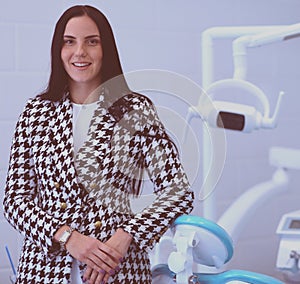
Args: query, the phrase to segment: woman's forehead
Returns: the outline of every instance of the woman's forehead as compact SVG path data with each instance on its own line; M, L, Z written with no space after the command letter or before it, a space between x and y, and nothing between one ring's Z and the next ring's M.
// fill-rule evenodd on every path
M95 35L100 35L98 28L96 24L91 18L86 15L83 16L75 17L74 17L69 20L65 28L64 35L74 36L77 37Z

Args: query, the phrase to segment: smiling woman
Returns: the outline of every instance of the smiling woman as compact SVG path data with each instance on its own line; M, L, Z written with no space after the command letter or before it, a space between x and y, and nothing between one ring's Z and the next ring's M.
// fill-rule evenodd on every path
M100 37L100 33L94 21L89 16L81 16L70 19L66 26L64 34L64 43L61 52L61 56L64 67L69 76L69 89L72 101L76 103L84 103L92 92L94 90L101 84L101 70L103 54Z
M103 84L113 78L118 78L118 83L110 86L110 88L114 88L115 92L120 93L124 92L125 93L130 91L124 78L122 69L113 33L110 24L104 15L96 8L89 6L74 6L65 11L58 21L56 25L52 41L51 50L51 72L47 90L42 94L42 98L54 101L59 101L69 89L69 75L67 71L64 67L65 62L63 62L63 50L70 46L77 45L79 44L78 40L83 40L83 38L77 40L76 37L84 36L86 46L92 47L93 45L97 50L100 46L102 50L102 58L100 74L100 82ZM88 36L97 36L89 40ZM84 23L84 27L80 25L80 22Z
M192 210L193 195L177 154L177 150L157 115L154 105L148 98L129 89L123 74L111 27L103 14L95 8L88 6L73 6L63 14L56 25L51 48L51 72L47 91L29 100L18 120L12 145L4 199L4 213L8 221L25 236L18 268L17 283L69 283L76 284L84 282L92 283L125 283L148 284L152 283L148 252L177 217ZM134 214L130 206L130 197L139 195L144 170L151 180L156 197L152 204L140 212Z

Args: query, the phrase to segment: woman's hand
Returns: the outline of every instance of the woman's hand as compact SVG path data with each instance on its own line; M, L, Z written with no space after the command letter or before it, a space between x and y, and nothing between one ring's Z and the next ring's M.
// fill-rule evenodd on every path
M132 241L132 236L121 229L117 229L116 233L104 244L106 245L112 249L117 251L119 252L121 256L117 261L122 262L127 252ZM98 270L93 269L89 264L84 274L84 278L85 280L89 279L89 284L100 284L105 283L108 281L109 277L113 275L119 271L119 267L118 266L112 271L108 272L105 270L100 271Z
M74 231L71 235L66 244L66 249L73 257L81 262L86 264L92 270L94 274L97 273L98 279L96 283L101 283L102 279L106 274L110 275L114 274L118 267L119 262L123 255L113 248L104 243L94 238L83 235L76 231ZM68 226L62 226L58 230L54 236L54 241L58 241L60 237L64 230L68 229Z
M113 235L105 244L106 244L110 247L113 248L123 255L122 256L123 258L126 254L128 250L133 238L132 237L129 233L125 232L124 230L119 228L116 231Z
M103 270L110 274L112 270L115 270L118 265L119 260L122 256L118 251L114 249L94 238L83 235L76 231L74 231L71 236L66 245L66 249L74 258L86 264L95 270L99 271Z

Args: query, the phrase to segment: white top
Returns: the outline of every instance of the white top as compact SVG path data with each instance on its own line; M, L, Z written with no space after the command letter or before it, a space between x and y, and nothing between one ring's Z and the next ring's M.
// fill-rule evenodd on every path
M74 154L74 158L78 151L83 144L87 138L89 128L91 120L95 111L97 107L97 102L89 104L78 104L72 103L73 107L73 124ZM81 279L78 261L74 259L72 264L71 275L71 284L81 284L83 283Z
M95 103L87 104L78 104L72 103L73 107L73 131L74 147L74 151L75 155L76 155L79 149L83 144L87 138L87 136L91 120L95 111L97 107L97 102L93 102Z

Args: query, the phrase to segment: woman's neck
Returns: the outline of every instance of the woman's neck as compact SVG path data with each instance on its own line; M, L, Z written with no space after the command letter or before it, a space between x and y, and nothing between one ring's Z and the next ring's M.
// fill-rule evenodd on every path
M69 87L70 96L72 101L77 104L89 104L98 101L100 93L100 88L101 90L100 84L94 85L89 84L85 84L79 83L81 84L71 83Z

